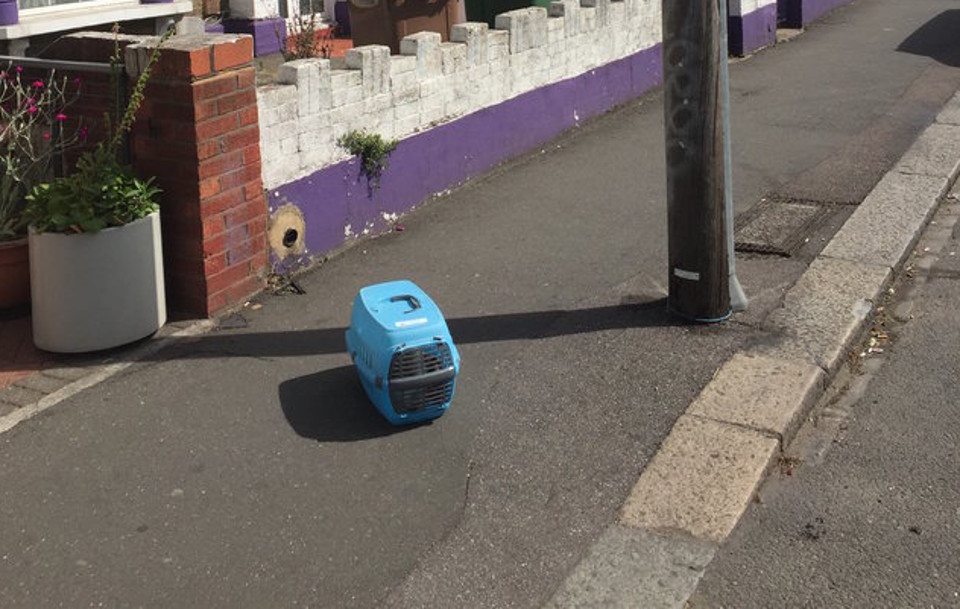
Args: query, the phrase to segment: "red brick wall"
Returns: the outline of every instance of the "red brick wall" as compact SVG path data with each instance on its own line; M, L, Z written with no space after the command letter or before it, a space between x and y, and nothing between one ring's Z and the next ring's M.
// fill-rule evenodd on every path
M209 316L243 300L263 288L268 262L266 238L267 208L262 185L252 37L223 35L171 39L164 47L145 92L145 99L131 136L132 163L140 176L154 176L162 190L161 209L166 287L169 309ZM126 50L127 69L134 81L150 50L135 44ZM90 60L97 42L77 40L85 59Z
M72 132L80 122L88 132L88 145L72 149L67 153L68 161L75 159L83 148L89 147L105 138L104 114L109 113L112 121L117 104L116 95L107 73L60 69L57 73L70 79L72 91L74 78L80 78L80 96L72 103L67 112L69 118L68 131ZM111 33L86 33L83 37L69 36L60 38L44 51L43 58L107 64L113 52L115 43L120 47L121 51L128 45L140 41L141 37L118 35L116 41Z

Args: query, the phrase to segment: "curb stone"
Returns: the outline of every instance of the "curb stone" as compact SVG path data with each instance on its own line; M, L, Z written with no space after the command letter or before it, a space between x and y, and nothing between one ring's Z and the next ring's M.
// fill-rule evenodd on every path
M648 603L644 607L676 606L683 603L694 591L698 582L717 549L715 545L697 540L657 534L615 524L605 531L578 569L565 583L545 608L552 609L571 607L605 609L612 607L635 606L632 600L643 597Z
M76 394L107 379L148 356L156 353L181 338L202 334L215 327L215 320L204 319L190 322L174 322L163 327L153 339L123 354L124 362L107 362L86 367L80 366L68 366L46 369L23 379L0 391L0 435L24 421Z
M757 430L776 438L782 444L783 437L792 435L800 425L799 412L812 405L816 395L823 391L825 374L821 367L800 359L774 358L759 354L737 353L720 368L715 376L690 406L687 413L701 418Z
M839 367L844 353L859 339L878 299L915 246L921 233L960 172L960 96L957 92L896 165L881 180L786 295L783 306L770 315L767 326L784 336L779 346L740 352L727 361L682 415L644 471L622 507L619 521L597 540L546 605L552 609L575 607L683 607L708 565L691 565L683 579L670 577L677 565L685 562L678 554L691 539L703 544L706 564L742 517L762 481L798 428ZM641 533L633 541L611 540L611 536L625 536L628 529ZM659 545L645 546L640 540L655 539L677 549L661 550ZM633 547L633 554L625 559L623 547Z
M807 361L823 369L830 377L841 364L848 347L857 339L864 321L869 318L877 299L891 279L891 268L870 265L839 259L832 259L822 256L813 262L785 296L782 306L770 314L764 328L782 336L780 345L762 352L774 359L786 358ZM741 391L750 392L752 388L744 387Z
M778 440L758 431L685 414L680 417L658 451L643 472L621 510L620 524L638 529L654 531L681 531L694 538L719 544L731 532L749 503L760 480L764 477L778 450Z

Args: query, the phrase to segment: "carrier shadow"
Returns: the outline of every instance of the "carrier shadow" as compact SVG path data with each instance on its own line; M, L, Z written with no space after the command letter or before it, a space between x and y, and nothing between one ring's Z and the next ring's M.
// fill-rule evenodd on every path
M420 426L395 427L389 424L372 405L365 394L353 366L342 366L283 381L278 390L282 410L292 428L302 437L324 442L349 442L386 436ZM659 300L650 303L581 309L570 311L550 311L473 317L446 320L457 345L498 341L541 339L600 331L675 324L666 309L666 300ZM233 336L232 348L265 356L282 356L339 353L345 352L344 329L337 328L284 333L237 334ZM209 348L196 353L214 353L221 350Z

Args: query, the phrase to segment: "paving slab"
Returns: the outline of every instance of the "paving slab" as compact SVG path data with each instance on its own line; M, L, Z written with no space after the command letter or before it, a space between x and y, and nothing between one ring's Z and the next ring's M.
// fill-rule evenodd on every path
M892 275L889 268L830 258L817 258L801 278L785 295L783 306L768 317L766 326L781 333L781 342L771 348L757 347L758 351L769 357L791 359L807 359L829 373L835 371L845 352L862 330L862 323L872 311L875 303Z
M69 381L49 376L40 373L31 375L16 382L15 386L28 389L39 392L43 394L48 394L58 390L68 383Z
M960 93L958 93L948 102L937 117L936 121L939 123L944 124L960 125Z
M894 268L903 261L948 185L947 179L940 177L905 174L893 172L887 174L853 214L823 251L823 256Z
M47 376L68 381L73 381L81 379L91 372L91 367L75 366L65 366L61 367L54 367L48 368L43 371L43 374Z
M0 401L9 403L19 407L24 407L34 404L44 396L44 393L33 389L26 388L16 385L12 385L0 391Z
M934 123L926 129L914 143L894 169L900 173L919 174L937 177L950 181L960 169L960 125Z
M545 609L609 609L642 607L646 609L679 608L693 591L716 551L716 546L697 540L662 535L613 524L597 541L550 601L545 605Z
M753 497L755 490L778 450L778 441L760 432L684 414L677 422L648 467L643 472L622 508L620 522L627 526L665 532L681 532L702 540L720 543L730 533Z
M739 353L726 362L689 408L687 414L750 428L782 438L791 435L821 390L825 375L822 369L808 361L777 359L755 354Z

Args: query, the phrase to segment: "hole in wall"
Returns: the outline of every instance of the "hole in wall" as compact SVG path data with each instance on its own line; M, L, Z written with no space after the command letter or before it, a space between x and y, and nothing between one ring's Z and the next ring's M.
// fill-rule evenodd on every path
M284 233L282 240L282 243L285 248L289 249L295 246L298 240L299 233L296 229L292 228L287 228Z
M288 256L302 254L305 250L305 220L302 212L295 204L287 203L279 208L271 214L268 230L268 238L273 254L281 261Z

